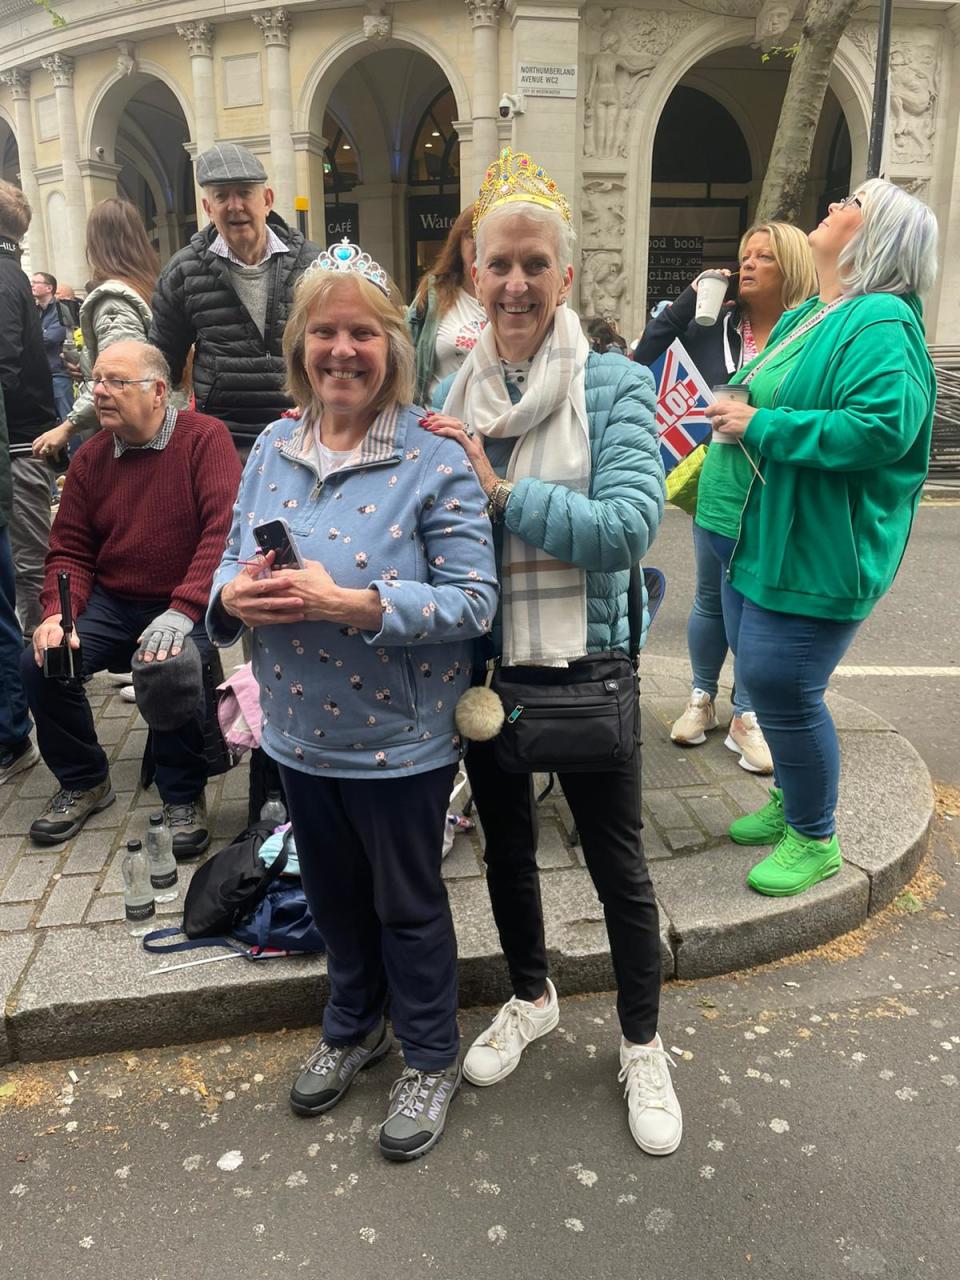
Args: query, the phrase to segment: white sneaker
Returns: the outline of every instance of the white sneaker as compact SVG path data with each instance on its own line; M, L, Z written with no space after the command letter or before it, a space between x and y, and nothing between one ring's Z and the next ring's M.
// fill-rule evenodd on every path
M682 745L690 746L702 744L705 740L706 732L717 727L718 723L715 708L715 701L709 694L698 688L693 688L684 713L674 722L671 732L671 740Z
M128 671L123 673L107 672L107 678L110 683L122 685L130 684L132 680L132 673Z
M559 1007L557 993L549 977L546 981L548 999L544 1007L513 997L502 1007L490 1027L474 1041L464 1059L463 1068L465 1077L474 1085L485 1086L497 1083L514 1071L527 1045L553 1030L559 1023Z
M120 698L130 703L134 703L136 700L136 695L134 686L131 683L120 688L118 691Z
M629 1123L632 1136L642 1150L651 1155L668 1155L676 1150L682 1138L682 1112L673 1087L668 1064L676 1065L665 1050L658 1034L654 1046L633 1046L621 1040L619 1081L625 1082L624 1095L627 1099Z
M724 745L732 751L740 753L739 766L750 772L762 774L773 774L772 756L754 712L749 711L743 713L742 717L733 716Z

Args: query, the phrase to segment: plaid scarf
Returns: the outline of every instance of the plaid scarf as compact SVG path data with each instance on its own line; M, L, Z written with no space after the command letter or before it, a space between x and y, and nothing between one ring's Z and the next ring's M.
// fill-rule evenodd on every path
M505 478L512 482L528 477L586 496L590 490L591 460L585 398L585 364L590 350L576 314L564 304L556 310L555 322L533 360L526 390L517 404L511 403L492 326L486 326L451 387L442 412L461 419L486 438L516 438ZM503 660L506 667L525 664L564 667L587 651L586 571L560 560L506 530L504 536L502 572Z

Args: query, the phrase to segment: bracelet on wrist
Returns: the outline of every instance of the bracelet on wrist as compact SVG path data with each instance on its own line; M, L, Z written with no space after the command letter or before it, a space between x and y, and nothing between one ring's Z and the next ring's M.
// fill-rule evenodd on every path
M514 486L511 482L501 480L494 485L489 494L488 509L491 520L495 522L502 521L509 498Z

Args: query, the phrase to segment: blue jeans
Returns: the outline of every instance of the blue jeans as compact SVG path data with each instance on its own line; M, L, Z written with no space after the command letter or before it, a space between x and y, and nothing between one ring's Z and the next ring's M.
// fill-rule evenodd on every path
M28 712L27 701L20 676L20 662L23 649L23 637L16 611L15 573L7 526L0 528L0 746L12 746L26 738L32 727Z
M55 407L58 417L58 423L64 422L73 406L74 401L73 384L72 380L67 374L54 374L52 378Z
M739 716L751 709L737 656L739 629L743 598L727 581L726 572L736 541L708 531L693 522L693 536L696 572L696 583L694 603L688 622L687 636L694 686L715 697L718 690L718 680L728 647L735 654L733 702L734 714Z
M84 689L84 681L101 669L129 670L139 636L150 621L169 606L169 599L151 600L122 597L107 592L95 585L75 626L81 642L82 679L47 679L36 664L32 648L23 651L21 661L22 678L37 727L37 741L42 757L62 788L85 790L101 783L109 773L108 759L97 739L93 714ZM207 780L208 767L204 751L202 714L174 731L150 730L157 788L163 803L190 803L202 794ZM204 663L213 651L201 622L190 633Z
M773 758L777 785L782 787L786 822L804 836L820 838L834 835L840 764L837 732L823 698L830 678L855 636L860 622L839 622L767 610L748 600L744 602L740 629L741 663L757 716Z

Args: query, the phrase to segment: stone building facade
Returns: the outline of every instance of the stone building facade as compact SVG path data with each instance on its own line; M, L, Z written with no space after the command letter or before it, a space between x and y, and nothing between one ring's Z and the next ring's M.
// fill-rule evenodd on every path
M777 49L796 40L798 0L647 0L613 7L563 0L371 0L364 7L328 0L252 9L228 0L115 0L107 13L99 0L49 0L65 21L61 27L33 0L0 0L0 164L4 178L20 181L36 213L28 244L30 264L79 287L87 276L83 250L86 213L99 200L120 190L139 205L163 260L183 244L198 222L190 158L219 139L235 139L262 156L283 218L300 221L315 240L351 233L390 270L407 293L435 252L458 208L472 198L489 159L504 142L533 153L572 200L579 242L578 302L582 315L614 316L629 336L639 332L652 299L673 295L702 265L729 263L756 207L790 65ZM960 228L948 218L960 195L960 4L907 0L894 13L885 173L933 204L943 231L943 270L927 316L932 341L960 341ZM840 45L818 131L802 223L813 226L828 199L843 195L865 170L877 30L876 9L862 7ZM502 95L514 96L501 118Z

